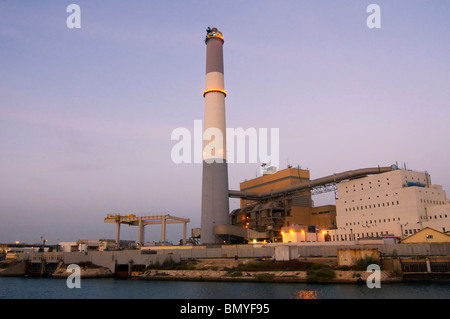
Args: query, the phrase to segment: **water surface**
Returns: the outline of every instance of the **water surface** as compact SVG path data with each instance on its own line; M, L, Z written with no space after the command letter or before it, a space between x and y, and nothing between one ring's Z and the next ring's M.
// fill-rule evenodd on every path
M349 284L320 284L298 283L258 283L224 282L167 281L129 280L119 280L110 278L94 279L81 279L81 288L68 288L64 279L12 277L0 277L0 299L153 299L304 299L450 299L450 283L397 283L381 284L381 288L369 288L365 285Z

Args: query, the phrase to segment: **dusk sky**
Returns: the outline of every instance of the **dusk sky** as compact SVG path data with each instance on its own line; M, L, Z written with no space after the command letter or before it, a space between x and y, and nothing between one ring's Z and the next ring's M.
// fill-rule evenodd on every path
M203 120L206 46L204 42L207 26L216 27L225 35L224 54L227 128L279 128L279 170L289 165L310 169L312 179L348 170L405 163L409 169L429 172L433 183L442 186L450 196L450 1L299 1L130 1L120 0L98 1L28 1L2 0L0 4L0 242L38 242L43 235L51 244L80 239L115 238L115 226L102 222L108 214L154 215L162 213L191 218L188 229L200 227L202 163L174 164L170 153L176 142L171 140L172 131L182 126L193 132L194 120ZM238 190L240 182L260 175L260 163L229 164L229 188ZM81 7L81 28L68 29L66 9L73 2ZM366 7L374 2L381 10L381 28L368 28ZM160 226L146 226L145 241L160 240ZM176 242L182 237L182 225L168 226L168 240ZM122 226L121 239L137 240L137 227ZM333 196L314 200L317 205L334 203ZM229 202L232 209L238 207L240 201L234 199Z

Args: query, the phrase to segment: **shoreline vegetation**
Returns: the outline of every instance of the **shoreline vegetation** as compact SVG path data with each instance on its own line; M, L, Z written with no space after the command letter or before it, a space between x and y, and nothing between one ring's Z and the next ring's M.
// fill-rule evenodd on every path
M245 260L241 262L223 259L219 260L196 260L184 261L177 263L167 260L161 264L150 265L145 269L144 273L138 276L139 279L150 280L187 280L212 281L277 282L334 283L365 283L367 279L373 272L366 272L367 265L374 263L380 264L378 260L371 260L361 261L360 264L352 267L344 266L339 267L330 265L326 263L319 263L295 260L285 261L257 260ZM400 273L382 270L380 274L382 282L402 282L402 277Z
M229 259L231 258L185 260L176 262L169 258L162 263L151 264L138 272L130 271L128 278L143 280L160 280L209 281L271 282L276 283L288 282L293 283L342 283L365 284L373 272L367 270L367 266L373 264L380 266L380 282L385 283L405 282L404 273L390 259L381 261L370 257L359 260L356 260L353 266L338 266L335 259L302 260L278 261L259 259ZM116 274L107 268L89 263L80 263L81 278L117 278ZM1 262L0 269L0 276L25 276L26 262L12 262L7 263ZM72 273L67 271L68 265L61 262L50 277L55 278L68 278ZM448 276L441 279L423 277L424 281L448 281Z

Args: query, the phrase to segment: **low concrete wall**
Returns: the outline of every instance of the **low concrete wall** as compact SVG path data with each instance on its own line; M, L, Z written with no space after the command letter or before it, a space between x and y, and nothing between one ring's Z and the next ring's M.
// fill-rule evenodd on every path
M23 261L19 261L19 262L15 263L17 262L12 263L9 267L4 269L0 269L0 277L17 276L23 276L26 274L27 266L27 262Z
M349 242L326 242L324 243L295 243L273 244L268 244L273 248L283 246L289 247L289 253L290 259L293 259L301 257L338 257L338 249L344 248L349 249L378 249L383 256L446 256L450 255L450 243L434 243L412 244L356 244Z
M158 254L171 254L180 256L180 258L185 259L219 258L233 258L237 256L239 258L266 258L264 257L272 258L274 253L274 248L269 246L261 245L224 245L222 246L214 246L210 247L206 246L174 246L172 247L168 246L164 247L160 246L156 247L145 247L149 250L154 251Z
M374 248L368 249L350 249L347 248L343 249L338 249L338 254L337 258L338 262L338 266L352 266L360 259L371 258L379 260L379 250Z
M158 263L163 263L166 259L171 259L176 262L180 262L180 256L175 254L143 254L138 250L126 251L110 251L100 252L94 251L86 253L64 253L63 260L64 264L78 264L84 262L89 262L93 264L107 268L114 272L116 264L137 264L146 265Z
M138 250L108 251L101 252L97 251L83 252L41 254L19 254L19 260L25 261L44 258L51 261L61 260L66 264L77 264L81 262L87 262L108 268L114 272L116 264L129 264L129 263L145 265L157 263L161 263L170 258L177 262L182 259L235 258L272 258L276 260L290 260L302 257L338 257L338 249L378 249L382 256L396 256L400 257L419 256L450 256L450 243L399 244L357 244L353 242L308 242L306 243L288 243L256 245L190 246L167 246L145 247L145 251Z

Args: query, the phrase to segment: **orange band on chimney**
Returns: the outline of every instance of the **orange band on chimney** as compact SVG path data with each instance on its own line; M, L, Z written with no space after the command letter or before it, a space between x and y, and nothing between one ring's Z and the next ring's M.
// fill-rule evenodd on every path
M220 92L224 94L226 98L227 94L227 92L225 90L217 88L211 88L213 89L208 89L203 92L203 98L207 93L214 92Z

